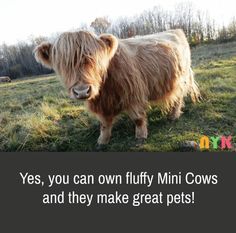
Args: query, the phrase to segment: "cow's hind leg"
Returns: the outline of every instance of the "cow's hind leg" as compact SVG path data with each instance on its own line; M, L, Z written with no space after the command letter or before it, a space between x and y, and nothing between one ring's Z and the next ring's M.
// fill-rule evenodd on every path
M173 106L171 110L168 114L168 119L172 120L176 120L181 116L183 112L182 113L182 109L184 106L184 102L183 98L180 98L178 102Z
M147 121L146 114L145 110L141 110L137 108L133 108L127 112L130 118L134 121L135 125L135 136L138 141L139 144L143 143L146 138L147 138L148 134L147 125Z

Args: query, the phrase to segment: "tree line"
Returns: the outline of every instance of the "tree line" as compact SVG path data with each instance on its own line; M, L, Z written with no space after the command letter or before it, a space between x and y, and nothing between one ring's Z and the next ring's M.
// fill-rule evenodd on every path
M33 53L34 48L41 42L45 40L47 38L36 38L38 39L33 39L29 42L28 43L24 42L19 42L18 44L14 45L8 45L4 44L0 46L0 76L8 76L12 79L18 78L20 77L36 75L44 74L48 74L52 72L52 71L43 67L43 66L36 62Z
M228 25L220 26L205 12L195 9L191 3L181 3L176 5L175 10L172 12L165 10L161 7L154 7L153 9L145 11L137 16L120 18L114 21L110 20L105 17L97 18L89 25L82 23L78 29L89 30L93 30L96 34L107 33L111 33L120 38L127 38L142 35L152 34L170 29L182 28L186 35L191 46L194 46L205 43L212 43L217 42L221 43L236 40L236 20L234 17ZM33 39L29 42L21 42L15 45L8 45L4 44L0 46L0 76L9 76L14 79L19 77L46 74L53 72L43 67L35 61L33 54L33 49L42 41L46 39L46 38L41 37Z

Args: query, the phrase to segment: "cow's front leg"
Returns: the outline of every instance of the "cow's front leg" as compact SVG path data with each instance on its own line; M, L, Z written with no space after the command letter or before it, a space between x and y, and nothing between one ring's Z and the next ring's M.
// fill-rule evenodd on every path
M101 117L99 118L100 122L100 135L97 142L99 146L100 145L104 145L109 143L111 135L112 128L113 122L113 118L111 117Z
M147 125L147 121L146 118L140 118L138 119L137 119L133 122L135 122L135 135L136 139L146 139L148 135Z

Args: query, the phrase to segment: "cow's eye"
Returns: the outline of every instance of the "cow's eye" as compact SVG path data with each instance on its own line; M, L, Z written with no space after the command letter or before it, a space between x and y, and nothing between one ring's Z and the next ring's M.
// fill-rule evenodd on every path
M83 57L80 63L80 68L82 68L86 67L89 63L89 62L88 58L84 57L84 59Z
M77 56L75 56L74 61L74 66L77 66Z
M82 62L84 66L89 64L89 60L86 56L83 60L83 62Z

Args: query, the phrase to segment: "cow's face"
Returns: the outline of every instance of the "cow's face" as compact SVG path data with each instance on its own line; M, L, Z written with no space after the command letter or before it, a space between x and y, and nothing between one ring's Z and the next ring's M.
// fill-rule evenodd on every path
M118 43L117 39L111 35L104 35L97 37L89 32L81 31L79 32L73 32L63 33L53 44L44 42L35 49L35 54L36 60L43 64L45 66L53 69L62 76L67 89L71 98L82 99L91 99L98 95L101 85L105 79L108 66L111 59L114 55L117 49Z

